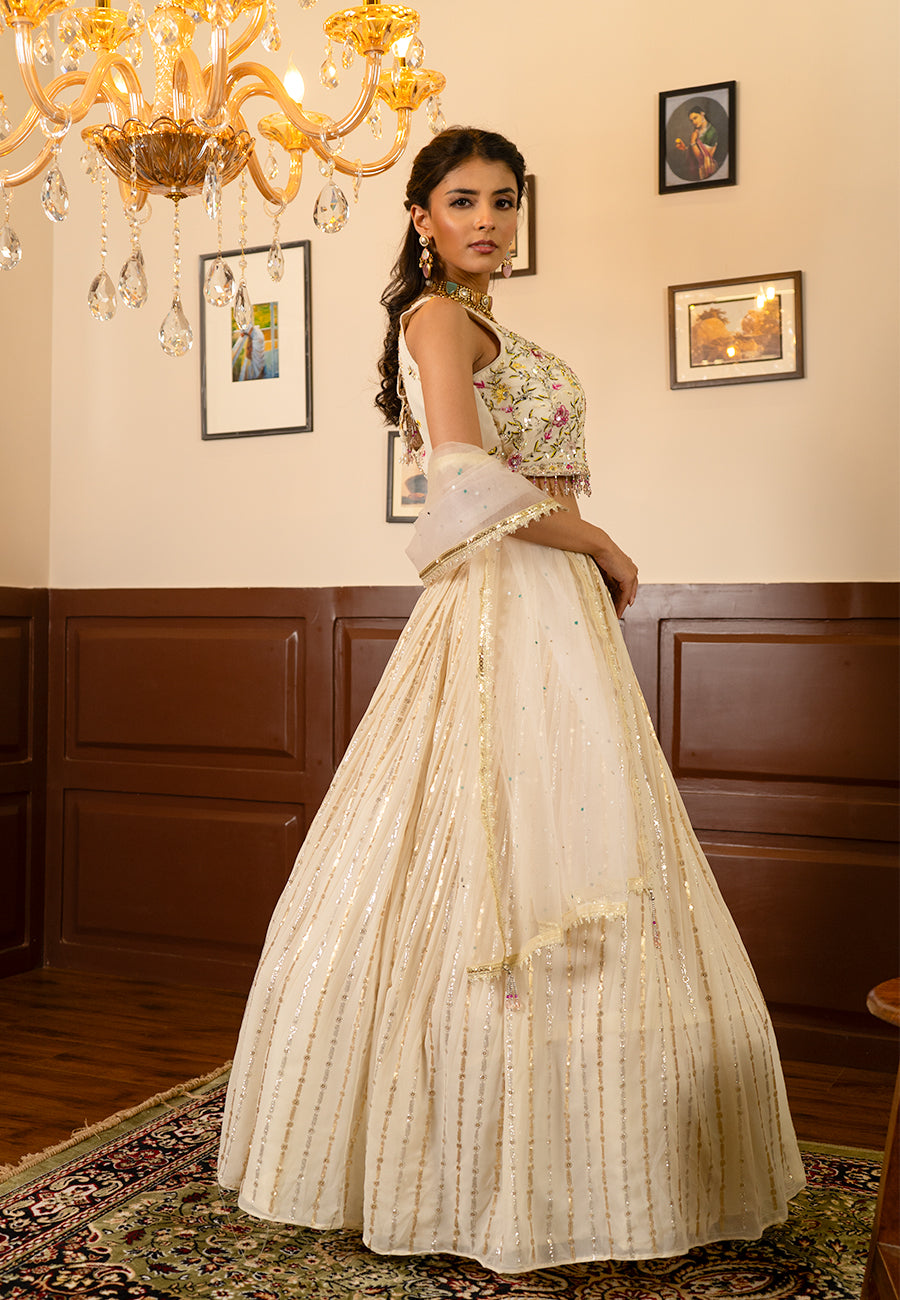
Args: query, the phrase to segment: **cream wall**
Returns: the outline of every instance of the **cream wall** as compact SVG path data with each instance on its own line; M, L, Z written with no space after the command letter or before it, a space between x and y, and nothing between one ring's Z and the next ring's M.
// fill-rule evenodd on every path
M833 0L763 0L749 12L720 8L709 24L659 0L614 7L522 0L514 9L421 1L428 63L447 72L446 118L504 129L519 142L538 181L539 274L499 286L499 317L567 357L586 381L595 490L587 511L636 556L644 580L663 582L883 580L897 578L898 309L897 14L896 0L866 0L848 33L846 4ZM415 580L403 552L410 530L384 522L385 437L371 404L382 320L378 301L400 234L405 165L366 185L346 231L334 237L316 233L309 216L320 180L311 167L281 233L313 242L314 433L201 443L198 351L176 361L161 354L154 337L167 308L171 205L159 199L144 241L152 282L149 305L103 326L92 320L83 301L97 261L97 196L78 171L79 145L71 141L63 155L72 193L72 216L54 234L51 353L35 349L21 369L4 361L3 453L13 491L2 485L4 582L61 586L194 586L380 584ZM671 393L667 379L666 285L796 269L804 271L807 379ZM739 82L740 180L736 187L661 197L655 192L658 91L730 78ZM307 105L337 114L350 104L352 79L331 96L317 85L324 0L313 12L279 7L285 38L278 66L292 49L308 81ZM196 254L214 248L214 231L195 205L184 205L185 307L197 326ZM4 336L20 307L8 274L0 282ZM116 218L111 239L111 268L127 255L124 223ZM236 244L237 194L231 186L226 205L226 246ZM268 222L252 203L250 242L269 243ZM50 386L51 464L41 404ZM19 437L25 419L40 430L35 446ZM416 121L413 148L428 139L424 120ZM6 391L25 415L9 419ZM52 501L46 557L47 481Z
M37 204L37 195L19 190L12 198L11 222L26 252L16 269L0 273L0 585L45 586L48 582L50 546L50 378L52 357L50 339L53 262L52 228ZM17 120L27 105L24 91L18 92L10 39L0 37L0 92L5 94L10 119ZM0 173L5 169L5 160L0 159ZM0 205L0 227L3 223L3 209Z

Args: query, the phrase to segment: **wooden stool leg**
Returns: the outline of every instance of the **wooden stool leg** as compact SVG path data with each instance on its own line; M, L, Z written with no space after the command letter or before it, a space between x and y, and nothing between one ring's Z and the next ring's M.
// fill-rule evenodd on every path
M872 1236L860 1300L897 1300L900 1295L900 1128L898 1124L898 1106L900 1102L900 1070L894 1092Z

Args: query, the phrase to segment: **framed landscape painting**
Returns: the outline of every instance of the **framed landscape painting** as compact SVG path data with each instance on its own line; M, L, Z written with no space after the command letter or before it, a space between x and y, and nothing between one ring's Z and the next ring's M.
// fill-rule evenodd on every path
M801 272L800 271L668 287L669 321L670 387L674 389L800 378L804 375Z

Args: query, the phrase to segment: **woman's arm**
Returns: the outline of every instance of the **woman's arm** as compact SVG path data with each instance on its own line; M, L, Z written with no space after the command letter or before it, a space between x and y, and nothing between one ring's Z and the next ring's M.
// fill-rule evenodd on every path
M474 371L489 362L496 353L497 343L469 317L463 308L447 299L437 299L416 311L406 328L406 342L419 370L430 440L434 449L451 442L483 447L472 378ZM553 496L562 509L534 521L514 534L521 540L590 556L610 579L616 611L620 616L634 601L637 589L637 567L604 531L582 519L573 498Z

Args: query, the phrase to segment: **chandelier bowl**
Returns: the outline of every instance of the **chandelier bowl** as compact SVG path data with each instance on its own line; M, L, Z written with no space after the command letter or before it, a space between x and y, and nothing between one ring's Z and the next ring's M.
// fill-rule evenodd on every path
M180 199L201 193L207 168L212 160L222 164L221 183L226 185L241 172L254 148L254 142L249 132L226 127L210 133L192 120L179 123L168 117L161 117L148 125L131 118L120 127L113 125L88 128L82 134L84 139L95 145L109 166L120 179L146 193Z

